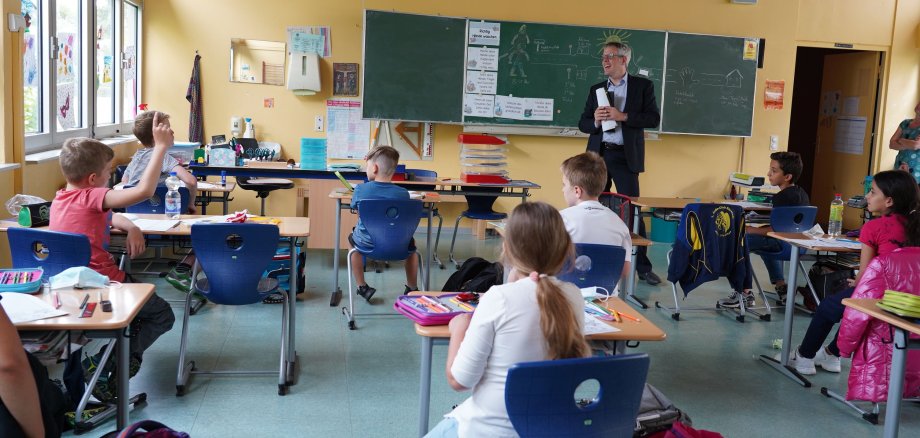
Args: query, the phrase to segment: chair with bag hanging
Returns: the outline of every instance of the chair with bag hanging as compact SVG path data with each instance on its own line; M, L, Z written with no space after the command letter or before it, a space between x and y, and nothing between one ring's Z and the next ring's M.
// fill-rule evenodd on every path
M515 430L522 438L539 437L632 437L646 381L650 361L646 353L625 355L554 360L520 363L515 365L508 370L505 386L505 404L509 418ZM599 390L594 394L593 381L599 382ZM585 388L589 388L591 394L581 394ZM589 383L580 389L580 384ZM585 395L590 397L576 399Z
M279 370L260 371L198 371L194 361L186 361L189 329L189 310L193 299L191 294L187 295L182 325L176 386L178 396L184 395L189 378L193 374L222 375L255 374L278 374L278 395L285 395L288 391L286 370L288 353L290 296L283 289L279 289L277 279L263 277L263 273L274 255L279 241L279 228L273 224L220 223L216 224L194 224L191 229L191 242L197 258L192 278L195 291L203 295L211 302L218 305L244 305L260 303L266 295L279 291L283 296L281 325ZM204 273L205 278L198 278L199 273Z
M398 261L405 260L411 257L419 257L419 276L424 268L419 253L409 249L409 245L418 226L423 209L423 204L421 200L367 199L361 201L358 205L357 210L360 220L367 230L373 242L372 248L362 248L357 246L349 250L347 254L348 284L349 305L342 308L342 313L346 316L350 330L355 330L354 294L351 255L357 252L369 259L385 261Z

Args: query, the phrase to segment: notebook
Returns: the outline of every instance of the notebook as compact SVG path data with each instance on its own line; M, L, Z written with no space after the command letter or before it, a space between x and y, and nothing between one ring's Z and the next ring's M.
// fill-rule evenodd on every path
M347 181L339 171L335 171L334 173L342 183L346 189L347 189L351 192L355 191L354 190L354 186L351 183Z

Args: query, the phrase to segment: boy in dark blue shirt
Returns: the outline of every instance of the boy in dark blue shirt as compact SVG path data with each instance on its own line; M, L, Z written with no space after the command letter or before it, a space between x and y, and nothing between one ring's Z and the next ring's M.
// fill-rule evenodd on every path
M802 159L798 153L784 151L772 153L770 166L767 175L770 184L780 187L781 191L772 198L772 207L806 206L810 205L809 195L803 189L795 184L801 175L803 167ZM783 273L783 262L761 253L776 253L782 249L779 241L766 235L769 232L773 231L772 227L748 227L746 229L746 242L750 253L760 254L778 296L782 299L786 296L786 284ZM724 307L738 307L738 293L733 293L730 297L720 300L719 304ZM754 295L748 290L742 294L746 301L746 306L753 305Z
M352 208L358 209L361 200L376 199L410 199L410 195L407 189L395 185L391 182L399 160L399 152L391 146L378 146L371 150L366 157L366 174L369 182L355 186L351 202ZM376 291L366 283L364 276L364 263L362 253L354 252L351 257L352 267L352 273L358 285L357 293L369 302ZM360 217L349 239L354 248L373 249L373 240L362 222ZM405 261L406 281L405 293L417 290L418 258L414 254ZM410 251L415 252L414 238L409 245Z

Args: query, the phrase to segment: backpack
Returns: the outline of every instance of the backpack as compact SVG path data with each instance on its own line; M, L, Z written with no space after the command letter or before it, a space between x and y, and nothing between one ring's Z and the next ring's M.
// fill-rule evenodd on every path
M503 266L499 263L494 263L478 257L472 257L463 262L463 263L457 271L450 276L442 288L442 291L465 292L485 292L494 285L503 284Z
M138 437L157 438L188 438L191 436L184 432L176 431L158 422L151 420L142 420L128 426L119 432L115 437L118 438ZM145 430L145 432L140 431Z
M636 426L633 436L634 438L647 437L662 431L670 430L675 422L679 422L689 426L693 424L689 416L675 407L673 403L659 390L650 384L646 383L644 389L639 409L636 420Z
M834 263L823 261L818 261L809 269L808 276L812 284L819 299L822 300L848 287L847 279L852 277L852 269L842 268Z

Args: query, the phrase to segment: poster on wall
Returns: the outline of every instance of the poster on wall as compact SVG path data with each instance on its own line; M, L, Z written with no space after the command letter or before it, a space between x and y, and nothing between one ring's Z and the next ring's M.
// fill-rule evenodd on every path
M331 99L326 101L327 113L327 158L356 159L363 159L369 150L370 130L370 121L361 119L361 102L355 100Z
M57 64L57 77L59 81L73 81L75 69L74 62L74 55L77 50L75 36L73 33L60 33L57 35L58 41Z
M334 96L345 96L354 97L358 96L358 63L333 63Z
M75 104L73 95L74 91L74 86L72 82L65 83L59 83L56 88L57 92L57 109L56 114L59 126L63 129L70 129L75 127L75 119L74 114L75 108Z

